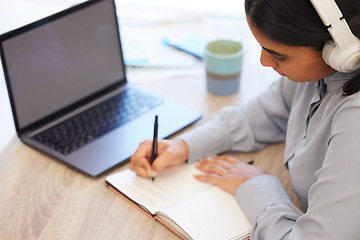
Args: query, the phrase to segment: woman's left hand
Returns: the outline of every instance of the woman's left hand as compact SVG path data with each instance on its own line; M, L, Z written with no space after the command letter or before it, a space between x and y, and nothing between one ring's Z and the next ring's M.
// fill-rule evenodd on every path
M200 159L197 164L196 168L204 173L200 175L195 175L195 178L203 182L207 182L213 184L230 193L234 195L239 186L244 182L249 179L256 176L261 175L266 173L263 169L257 166L251 165L241 161L235 157L229 156L214 156L209 159Z

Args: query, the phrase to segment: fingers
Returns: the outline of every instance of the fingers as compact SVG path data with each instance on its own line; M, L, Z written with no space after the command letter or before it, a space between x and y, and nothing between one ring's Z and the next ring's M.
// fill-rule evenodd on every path
M222 176L229 167L227 163L222 161L216 160L208 160L202 159L198 161L197 168L201 171L205 173L211 174L215 174L221 176Z
M204 174L200 175L195 175L194 178L200 181L210 183L214 185L218 185L219 181L221 181L221 178L219 176L212 174Z
M198 162L198 166L197 164L198 169L206 173L210 173L220 175L222 175L231 168L233 167L233 164L247 164L242 162L236 158L229 156L213 156L213 157L206 159L200 159Z
M230 193L235 194L236 190L242 183L251 178L262 174L266 174L264 170L259 167L248 164L230 156L215 156L209 159L203 159L199 160L197 165L197 169L203 172L203 174L196 175L195 179L213 184Z
M251 172L255 170L253 169L260 169L260 168L251 164L242 161L234 157L225 155L223 156L214 156L210 158L206 159L201 159L198 161L197 168L201 171L208 174L215 174L219 176L222 176L226 174L230 174L236 171L245 173L246 175L249 171Z
M130 159L130 164L129 168L133 171L138 175L144 177L151 177L152 171L150 163L152 143L152 141L148 140L142 142L139 146L139 147Z
M159 155L154 161L152 165L153 173L153 175L157 176L164 168L176 166L182 164L188 159L189 153L189 151L186 143L182 140L176 139L178 140L163 140L162 143L164 144L159 145Z
M226 155L219 155L211 157L211 160L217 161L221 160L221 161L233 164L236 163L241 162L240 160L234 157Z
M178 165L184 163L188 157L188 148L186 144L183 140L158 140L158 157L150 164L151 160L152 142L151 140L147 140L142 142L139 147L131 158L130 166L129 166L131 170L137 173L137 175L144 177L156 177L164 168Z

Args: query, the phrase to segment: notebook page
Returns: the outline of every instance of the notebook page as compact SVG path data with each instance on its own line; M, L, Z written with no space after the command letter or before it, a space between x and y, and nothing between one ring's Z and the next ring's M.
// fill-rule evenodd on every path
M200 182L194 179L193 175L200 173L195 167L195 164L183 164L183 165L171 168L165 169L160 175L156 177L154 182L148 178L138 177L135 173L128 169L107 177L106 180L118 190L125 195L137 203L147 208L153 214L162 209L164 209L171 205L184 199L200 191L210 188L210 184Z
M168 216L182 228L192 239L201 240L235 239L251 231L252 225L243 211L238 204L233 196L215 186L210 189L202 192L175 205L161 212Z

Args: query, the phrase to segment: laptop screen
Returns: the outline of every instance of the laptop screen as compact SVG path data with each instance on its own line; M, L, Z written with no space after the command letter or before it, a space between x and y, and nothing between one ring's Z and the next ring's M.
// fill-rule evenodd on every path
M16 112L19 128L23 128L41 119L50 115L125 79L124 69L114 5L113 0L107 0L98 2L75 12L65 11L56 17L50 17L45 21L40 19L40 24L32 24L18 31L11 37L2 42L3 60L6 64L8 77L11 84L12 97Z

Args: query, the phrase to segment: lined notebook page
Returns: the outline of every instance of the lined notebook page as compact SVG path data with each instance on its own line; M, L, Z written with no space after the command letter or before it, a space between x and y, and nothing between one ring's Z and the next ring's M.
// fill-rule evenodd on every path
M182 227L193 239L200 240L205 240L232 239L238 236L241 236L250 231L252 227L252 225L245 214L240 207L233 196L216 187L210 189L202 192L175 205L170 207L162 212L166 214Z
M212 187L210 184L200 182L194 179L193 175L200 173L195 167L195 164L184 164L180 166L166 169L157 177L156 177L154 182L147 178L138 177L135 173L128 169L107 177L106 181L112 184L115 188L134 201L145 207L154 214L156 212L180 201L196 193Z

